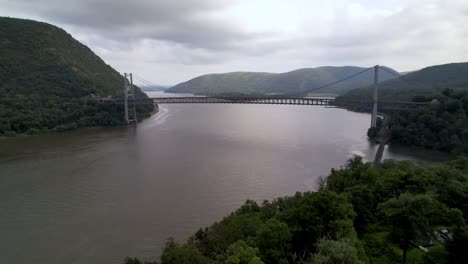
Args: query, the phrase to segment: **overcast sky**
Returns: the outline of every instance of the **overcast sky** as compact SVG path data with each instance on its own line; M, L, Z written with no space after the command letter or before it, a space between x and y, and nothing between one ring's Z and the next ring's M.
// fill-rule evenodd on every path
M175 84L203 74L218 72L247 71L283 72L305 67L354 65L361 66L385 65L400 71L414 70L431 65L455 62L468 61L468 0L256 0L23 0L0 0L0 15L33 19L48 22L64 28L76 38L90 47L109 64L121 72L133 72L157 84Z

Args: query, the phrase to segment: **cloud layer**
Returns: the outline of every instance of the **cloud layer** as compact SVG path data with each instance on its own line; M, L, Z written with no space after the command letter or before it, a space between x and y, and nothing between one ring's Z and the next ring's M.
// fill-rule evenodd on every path
M156 0L125 1L121 0L0 0L0 15L35 19L52 23L62 27L89 46L111 65L122 71L133 71L156 83L174 84L204 73L245 70L282 72L302 67L312 67L324 65L349 65L370 66L376 64L388 65L402 71L420 68L429 65L468 60L468 3L464 0L393 0L383 1L360 0L350 1L340 0L332 1L292 0L288 1L266 0L186 0L182 1Z

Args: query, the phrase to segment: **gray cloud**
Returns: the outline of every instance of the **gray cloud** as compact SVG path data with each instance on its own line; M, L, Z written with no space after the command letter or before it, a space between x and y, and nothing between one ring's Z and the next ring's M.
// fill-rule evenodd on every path
M358 62L371 64L381 64L394 65L402 70L415 69L437 64L468 60L468 56L463 53L468 51L468 47L464 43L468 42L468 2L459 0L451 0L447 1L423 1L386 15L360 20L353 19L342 13L333 20L327 27L326 33L316 36L311 35L299 42L307 43L310 57L322 61L339 64L346 64L346 62ZM324 51L317 54L314 50Z
M371 66L377 64L392 66L399 70L410 70L436 64L468 60L468 2L464 0L389 0L384 2L371 0L332 0L324 2L320 0L291 0L286 3L262 0L140 0L136 1L110 0L0 0L0 14L43 20L64 28L95 51L110 64L120 70L139 72L141 76L155 76L153 82L176 83L203 73L246 70L282 72L302 67L312 67L326 65L348 65ZM247 8L235 9L237 4Z
M184 1L164 0L155 1L147 0L136 1L114 0L72 0L68 1L58 0L37 0L33 2L26 0L6 0L9 8L33 14L58 24L79 27L90 32L121 41L136 39L152 39L184 44L195 48L222 49L233 48L238 44L250 39L255 39L257 35L245 31L233 23L216 17L216 13L228 6L229 1L221 0L188 0Z

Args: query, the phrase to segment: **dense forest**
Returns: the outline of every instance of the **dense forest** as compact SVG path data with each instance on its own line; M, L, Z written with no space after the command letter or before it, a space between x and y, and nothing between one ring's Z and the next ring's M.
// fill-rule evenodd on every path
M390 127L391 142L407 145L419 146L431 149L448 152L468 154L468 91L447 89L440 95L426 98L422 97L414 98L418 101L425 100L429 101L436 100L430 106L414 111L400 111L391 114Z
M338 170L332 169L329 177L320 180L317 192L298 193L294 196L279 198L259 204L253 201L248 201L236 211L209 227L201 229L181 245L170 238L161 255L160 261L143 262L136 258L126 258L125 264L157 263L166 264L184 264L219 263L234 264L319 263L468 263L468 231L465 224L468 216L468 158L461 158L442 165L416 165L408 161L397 162L388 160L378 167L363 162L362 158L354 157Z
M330 67L326 67L308 68L300 69L284 73L241 72L224 73L220 74L209 74L197 77L188 81L179 84L167 90L167 92L180 93L191 93L208 95L213 94L236 93L254 94L258 93L263 94L277 93L286 94L305 94L307 90L313 89L325 84L333 82L365 70L365 68L352 66L336 67ZM372 72L369 71L359 75L345 83L340 83L328 88L314 91L314 93L329 94L342 94L352 89L369 85L372 81ZM399 75L398 72L386 67L381 67L387 70L381 74L381 80L387 80Z
M468 154L468 91L462 90L445 89L441 94L432 96L417 96L413 98L413 101L430 103L428 105L418 109L390 111L386 112L390 119L389 126L390 143L395 143L408 146L416 146L439 151L448 152L455 154ZM369 129L368 134L369 138L375 138L380 136L377 129Z
M123 77L103 61L88 48L80 43L62 29L49 24L28 20L0 17L0 135L12 136L18 134L32 134L40 132L70 130L78 127L99 126L109 126L123 123L123 107L105 103L98 103L90 97L123 97ZM145 117L153 110L153 106L138 106L139 117ZM147 97L137 88L137 95L141 97Z

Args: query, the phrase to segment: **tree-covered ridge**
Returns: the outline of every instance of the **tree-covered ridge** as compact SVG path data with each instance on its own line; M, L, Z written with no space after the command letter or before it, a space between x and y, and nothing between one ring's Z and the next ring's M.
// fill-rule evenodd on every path
M440 94L445 88L460 89L468 90L468 62L463 63L455 63L432 66L400 76L399 78L385 81L381 79L379 85L379 100L388 101L396 101L398 100L409 101L415 96L428 96ZM372 87L369 86L352 90L338 98L345 100L357 100L368 101L372 99Z
M70 129L78 127L115 125L123 122L122 107L86 100L91 94L102 97L123 97L123 77L103 61L88 48L76 40L64 30L49 24L28 20L0 17L0 134L11 135L19 133L32 133ZM139 107L141 117L148 115L153 107ZM141 91L137 89L138 96L145 96Z
M431 103L428 106L418 109L390 111L385 112L390 119L389 128L390 143L395 143L407 146L415 146L429 149L457 154L468 154L468 91L460 90L445 89L441 94L433 96L417 96L413 98L414 101ZM370 138L380 137L379 132L380 128L372 129L367 132Z
M447 164L435 165L416 165L408 161L399 162L385 161L380 167L375 167L368 163L364 163L360 157L355 157L339 170L332 169L328 178L320 180L318 192L297 193L295 196L279 198L272 201L265 201L260 205L253 201L248 201L240 208L212 226L201 229L183 244L179 244L172 240L168 241L161 256L160 262L146 262L163 264L198 263L256 264L265 263L402 263L468 263L468 231L465 223L468 216L468 158L460 158ZM135 258L127 258L126 264L144 263Z
M242 72L236 72L228 73L203 75L177 85L167 90L167 92L182 93L211 94L234 93L300 93L333 82L364 70L365 68L350 66L342 67L328 67L308 68L300 69L284 73ZM352 89L369 85L372 81L372 72L368 71L347 81L325 89L314 91L314 93L337 94L342 94ZM385 68L394 74L384 72L381 76L382 80L387 80L395 77L399 73L389 68Z
M400 111L392 114L390 125L390 133L392 142L401 144L418 146L447 152L468 154L468 91L447 89L440 95L432 97L428 97L427 100L436 100L429 106L416 111ZM424 100L424 98L419 97L418 100Z

